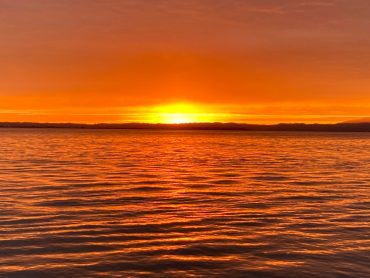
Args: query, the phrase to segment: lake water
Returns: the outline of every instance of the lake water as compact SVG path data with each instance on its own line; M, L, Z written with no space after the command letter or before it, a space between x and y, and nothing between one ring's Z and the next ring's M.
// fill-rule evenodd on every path
M191 131L60 130L56 129L0 129L0 277L285 277L370 277L370 133L282 133Z

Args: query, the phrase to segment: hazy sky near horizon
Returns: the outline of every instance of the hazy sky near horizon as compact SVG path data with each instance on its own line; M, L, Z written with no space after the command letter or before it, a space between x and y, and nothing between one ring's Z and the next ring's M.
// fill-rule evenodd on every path
M64 121L89 122L146 121L145 115L154 107L178 103L193 103L201 107L201 113L212 113L215 120L262 122L293 121L338 121L370 115L370 1L366 0L117 0L0 0L0 121Z

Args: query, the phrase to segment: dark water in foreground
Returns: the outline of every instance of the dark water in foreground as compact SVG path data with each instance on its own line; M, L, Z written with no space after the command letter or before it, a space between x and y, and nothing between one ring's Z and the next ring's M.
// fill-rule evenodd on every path
M299 277L370 277L370 134L339 134L204 132L184 132L84 130L20 130L1 129L0 134L0 277Z

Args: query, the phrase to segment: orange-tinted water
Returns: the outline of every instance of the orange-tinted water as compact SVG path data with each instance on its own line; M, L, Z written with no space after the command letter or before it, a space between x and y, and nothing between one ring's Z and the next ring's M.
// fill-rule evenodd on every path
M207 132L184 132L93 130L1 129L0 137L0 277L370 277L370 134Z

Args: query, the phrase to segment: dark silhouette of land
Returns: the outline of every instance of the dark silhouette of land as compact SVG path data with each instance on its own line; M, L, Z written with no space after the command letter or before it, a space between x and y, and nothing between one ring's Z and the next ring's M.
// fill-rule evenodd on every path
M345 123L370 123L370 117L364 117L366 118L362 118L348 121L344 122Z
M136 123L106 124L87 124L65 123L43 123L21 122L0 122L0 128L64 128L87 129L133 129L156 130L224 130L247 131L285 131L328 132L370 132L370 123L348 123L326 124L314 124L292 123L286 123L270 125L251 124L233 123L197 123L175 124L158 124Z

